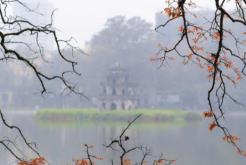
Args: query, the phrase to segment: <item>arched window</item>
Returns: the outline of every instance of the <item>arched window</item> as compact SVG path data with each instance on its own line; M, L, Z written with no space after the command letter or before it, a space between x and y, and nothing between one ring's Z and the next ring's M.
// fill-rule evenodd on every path
M111 110L115 110L117 107L117 106L113 101L111 104L111 108L110 106Z
M112 95L116 95L116 90L117 89L113 88L112 93Z
M125 110L125 105L123 101L121 105L122 110Z
M102 103L102 109L106 109L106 104L104 103Z

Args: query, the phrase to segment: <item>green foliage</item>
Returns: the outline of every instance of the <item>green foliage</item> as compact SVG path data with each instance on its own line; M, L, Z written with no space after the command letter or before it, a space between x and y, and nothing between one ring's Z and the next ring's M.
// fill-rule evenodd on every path
M168 109L164 110L160 109L145 109L127 110L129 111L123 110L117 110L113 111L109 110L87 109L42 109L44 110L40 110L37 114L38 118L44 120L60 120L64 121L73 120L98 120L102 121L106 120L117 121L125 121L139 114L141 114L144 116L140 119L143 121L170 121L187 120L191 120L196 119L200 116L199 115L195 113L182 110L174 109Z

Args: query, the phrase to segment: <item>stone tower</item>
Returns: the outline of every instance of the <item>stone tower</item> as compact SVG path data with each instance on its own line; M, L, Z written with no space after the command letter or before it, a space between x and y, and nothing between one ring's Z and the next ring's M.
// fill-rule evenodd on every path
M137 84L129 81L129 75L126 69L122 68L117 62L116 64L112 66L109 70L107 75L106 76L105 81L101 82L102 91L99 97L99 107L100 109L121 110L126 110L133 109L137 108L138 104L137 89Z

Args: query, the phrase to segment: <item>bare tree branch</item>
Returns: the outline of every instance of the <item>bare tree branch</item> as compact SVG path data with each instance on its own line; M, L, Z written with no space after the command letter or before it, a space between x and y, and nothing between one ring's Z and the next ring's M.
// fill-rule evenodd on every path
M171 57L176 54L179 57L183 58L185 62L192 61L196 63L199 67L208 69L209 77L211 81L211 85L208 91L207 96L209 111L205 113L205 117L213 117L214 121L210 127L211 131L215 126L221 129L224 135L224 140L232 144L236 149L238 153L242 153L242 151L237 144L238 137L231 134L228 128L227 128L222 124L221 120L225 118L223 105L226 97L233 101L235 103L244 106L242 103L232 97L227 88L229 82L234 84L241 79L242 75L246 77L245 70L246 66L245 53L245 44L241 38L245 36L238 37L233 29L227 29L226 25L233 24L244 27L246 26L245 11L245 0L239 1L213 0L216 8L213 12L213 17L209 18L202 16L198 16L191 8L197 5L192 1L180 0L167 1L167 6L164 10L164 12L169 18L162 24L157 26L156 30L159 31L175 21L180 20L183 22L179 26L178 33L181 33L180 37L175 41L173 45L167 48L162 48L158 51L158 55L155 60L162 63L169 59L166 57ZM215 51L211 52L207 51L205 47L206 44L211 44L211 42L216 42L217 47ZM235 2L236 9L232 11L225 7L230 2ZM200 23L204 19L205 24L200 25L196 22L199 18ZM225 42L228 40L236 44L229 45ZM234 63L240 63L237 67L232 64ZM216 98L216 104L214 104L214 98ZM183 54L185 49L187 53ZM184 49L184 45L188 46ZM179 47L183 49L180 51ZM246 33L242 31L241 33Z

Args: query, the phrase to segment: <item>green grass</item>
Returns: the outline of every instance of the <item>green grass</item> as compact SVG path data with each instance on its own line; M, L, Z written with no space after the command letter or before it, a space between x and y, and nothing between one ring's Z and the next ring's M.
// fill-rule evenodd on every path
M51 124L55 124L59 126L64 124L68 126L74 127L79 126L83 123L83 125L93 124L97 123L109 125L113 123L112 125L120 125L132 119L137 115L142 114L141 118L137 121L142 125L154 125L157 123L162 123L163 126L174 124L174 123L183 125L185 122L189 121L188 117L193 117L192 122L194 118L196 120L200 116L194 113L183 110L173 109L138 109L126 111L124 110L109 110L87 109L77 109L73 108L65 109L53 109L43 109L38 111L37 115L38 123L42 125Z
M123 110L107 110L87 109L75 109L71 108L69 109L42 109L39 111L38 111L37 115L41 117L43 116L50 115L66 115L71 116L86 115L87 117L102 116L102 115L106 116L110 115L111 116L126 116L130 115L132 116L140 114L142 114L145 116L154 116L158 115L173 116L177 117L180 116L184 116L190 113L190 112L182 110L172 109L163 109L165 110L159 109L143 109L127 110L129 111Z
M75 118L73 119L80 118L84 118L89 119L103 117L109 118L112 117L124 117L135 116L142 113L143 117L160 117L164 116L167 117L180 118L185 117L193 113L187 111L175 109L163 109L165 110L159 109L139 109L126 111L124 110L113 110L115 111L110 110L106 110L88 109L75 109L69 108L71 109L44 109L40 110L37 114L39 118L54 117L61 116L59 117L70 118Z

